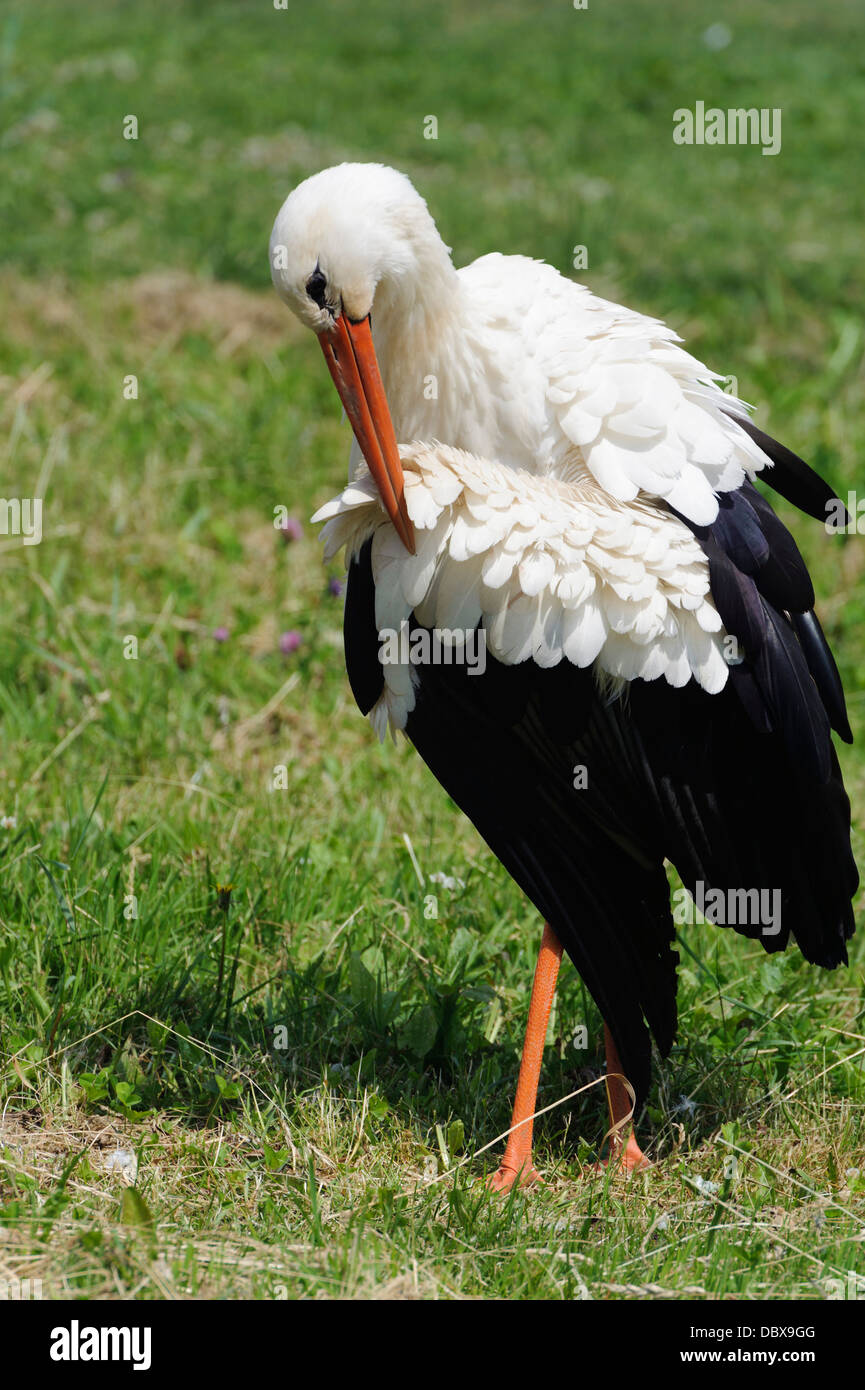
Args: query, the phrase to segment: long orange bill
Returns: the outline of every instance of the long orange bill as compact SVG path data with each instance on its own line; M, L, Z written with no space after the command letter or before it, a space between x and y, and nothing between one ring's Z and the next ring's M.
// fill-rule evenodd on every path
M415 554L414 530L407 510L404 493L404 477L395 435L374 349L369 318L354 323L342 312L331 328L320 333L319 337L327 364L354 433L391 521L409 552Z

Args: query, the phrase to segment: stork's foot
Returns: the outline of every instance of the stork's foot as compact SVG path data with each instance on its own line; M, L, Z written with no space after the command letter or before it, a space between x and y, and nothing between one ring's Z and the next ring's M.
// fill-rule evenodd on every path
M485 1179L485 1185L489 1191L505 1194L515 1186L523 1188L538 1184L543 1184L544 1180L529 1159L519 1170L503 1163L496 1172Z
M611 1144L611 1149L609 1155L594 1166L594 1171L601 1174L611 1167L615 1170L624 1172L629 1176L636 1172L645 1171L652 1167L651 1162L641 1150L632 1131L625 1142L614 1140Z
M605 1022L604 1027L606 1062L606 1085L611 1123L613 1131L610 1137L610 1149L607 1158L595 1165L595 1173L602 1173L611 1168L630 1176L635 1172L644 1171L652 1166L640 1148L636 1140L633 1124L635 1093L626 1080L616 1045L609 1027Z

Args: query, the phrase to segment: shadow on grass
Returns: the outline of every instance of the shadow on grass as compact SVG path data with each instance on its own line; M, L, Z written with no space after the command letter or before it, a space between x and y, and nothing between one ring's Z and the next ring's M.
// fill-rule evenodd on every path
M359 974L313 968L284 971L266 1006L246 1000L226 1011L225 995L186 968L179 980L168 972L130 1002L132 1016L111 1023L76 1051L75 1077L104 1077L104 1094L97 1099L133 1120L150 1111L168 1111L182 1125L195 1130L223 1121L242 1107L245 1093L254 1092L257 1109L272 1108L293 1125L299 1099L325 1091L335 1102L366 1103L375 1120L394 1119L432 1153L437 1152L436 1127L461 1121L467 1151L476 1151L507 1130L519 1064L522 1031L494 1044L483 1035L482 1014L490 999L480 986L454 983L406 1000L407 991L389 992L373 979L374 992L358 999L371 985ZM734 1121L747 1109L756 1081L728 1059L719 1060L705 1039L677 1047L669 1060L655 1062L656 1081L637 1129L642 1147L657 1160L700 1147L724 1121ZM604 1087L597 1083L603 1074L602 1024L598 1014L588 1028L597 1045L582 1052L578 1064L560 1036L546 1050L537 1105L541 1110L585 1086L584 1092L536 1121L536 1142L548 1163L552 1156L569 1167L578 1153L583 1162L599 1157L608 1123ZM484 1158L492 1167L502 1147L496 1144ZM689 1101L692 1091L705 1091L698 1103Z

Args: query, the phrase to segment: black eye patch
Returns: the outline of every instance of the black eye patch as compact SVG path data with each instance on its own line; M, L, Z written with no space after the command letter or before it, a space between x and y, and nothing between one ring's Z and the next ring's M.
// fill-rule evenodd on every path
M306 283L305 289L310 298L322 309L326 308L325 294L327 285L326 277L317 266L314 271Z

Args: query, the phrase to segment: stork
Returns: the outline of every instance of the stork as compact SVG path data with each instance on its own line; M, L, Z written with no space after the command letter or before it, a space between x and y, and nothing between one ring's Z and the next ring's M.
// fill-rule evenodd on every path
M633 1129L650 1087L652 1039L667 1056L676 1037L676 954L667 860L699 903L722 903L713 918L775 953L793 938L807 961L830 968L846 962L857 873L850 849L850 811L830 730L851 741L840 676L814 610L814 588L795 543L753 481L758 477L817 520L842 504L808 465L753 424L748 410L664 323L601 299L541 261L492 253L457 271L422 197L403 174L378 164L343 164L309 177L288 196L275 220L269 248L273 283L290 308L317 336L353 431L348 487L319 511L328 558L345 546L348 573L344 636L350 688L379 735L402 730L546 922L535 974L511 1128L494 1189L533 1181L532 1126L546 1029L562 952L566 949L603 1016L612 1141L608 1158L629 1172L647 1165ZM416 638L440 634L450 660L412 660ZM468 633L484 636L484 673L458 659ZM778 911L754 910L770 893ZM385 657L384 634L401 635Z

